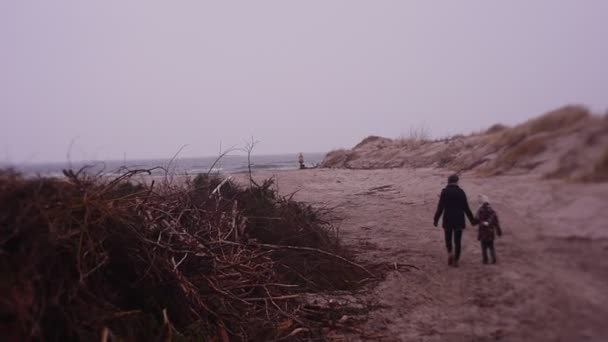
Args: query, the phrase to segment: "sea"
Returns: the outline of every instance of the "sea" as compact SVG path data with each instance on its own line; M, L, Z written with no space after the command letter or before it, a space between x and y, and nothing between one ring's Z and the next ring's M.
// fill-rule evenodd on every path
M63 170L70 169L76 171L83 170L90 174L119 175L129 170L144 169L152 169L152 175L163 175L167 172L173 175L195 175L203 173L213 173L228 174L248 172L250 168L254 171L261 170L290 170L299 169L298 154L260 155L251 155L249 164L247 155L226 155L220 158L216 157L185 158L165 159L133 160L83 161L73 162L31 163L15 165L2 165L3 168L11 167L26 176L35 176L58 177L63 176ZM303 153L305 166L311 168L318 166L324 157L325 153Z

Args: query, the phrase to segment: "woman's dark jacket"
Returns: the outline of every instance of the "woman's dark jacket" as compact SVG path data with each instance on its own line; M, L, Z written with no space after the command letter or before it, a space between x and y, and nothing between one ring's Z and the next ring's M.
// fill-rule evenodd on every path
M465 222L465 213L472 225L477 223L470 209L465 192L456 184L449 184L442 190L436 212L434 218L434 223L436 226L440 218L443 214L443 221L442 228L459 229L464 229L466 225Z

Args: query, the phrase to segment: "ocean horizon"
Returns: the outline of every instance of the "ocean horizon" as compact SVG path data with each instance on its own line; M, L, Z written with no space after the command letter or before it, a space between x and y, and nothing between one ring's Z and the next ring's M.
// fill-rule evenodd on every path
M248 155L227 155L218 159L218 157L182 158L135 159L119 160L105 160L49 162L13 164L9 163L2 164L2 168L12 168L26 176L62 177L64 169L71 169L75 171L83 169L90 174L119 175L129 170L142 169L152 169L152 175L162 175L166 172L177 175L193 175L210 172L227 174L245 172L249 171ZM263 155L251 155L251 170L291 170L299 168L297 152L289 154ZM304 153L304 162L307 168L318 166L326 153Z

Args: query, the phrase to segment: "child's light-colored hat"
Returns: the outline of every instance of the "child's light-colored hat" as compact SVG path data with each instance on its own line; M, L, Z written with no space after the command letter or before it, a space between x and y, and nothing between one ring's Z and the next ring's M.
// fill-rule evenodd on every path
M488 196L481 194L479 196L479 200L480 204L489 204L490 202L490 201L488 197Z

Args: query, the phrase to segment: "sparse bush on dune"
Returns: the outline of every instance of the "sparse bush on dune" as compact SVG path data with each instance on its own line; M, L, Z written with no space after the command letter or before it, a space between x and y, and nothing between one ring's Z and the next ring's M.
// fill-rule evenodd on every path
M421 141L404 136L401 136L395 140L395 144L396 143L398 147L405 148L409 148L418 147L421 143Z
M423 124L424 125L414 126L410 127L409 133L407 137L408 138L412 140L420 142L424 142L429 140L431 136L431 132L429 127L428 126Z
M315 320L316 308L305 309L298 298L303 292L354 288L371 275L366 269L352 262L328 224L309 206L280 197L271 188L271 180L246 189L214 177L201 176L184 184L131 184L129 173L115 180L66 172L67 179L26 179L12 172L0 170L0 310L3 341L254 341L284 338L294 331L300 332L293 338L314 336L320 329Z
M393 144L401 148L417 148L431 141L430 138L431 136L429 127L425 125L411 126L408 134L403 134L397 139L393 140Z

